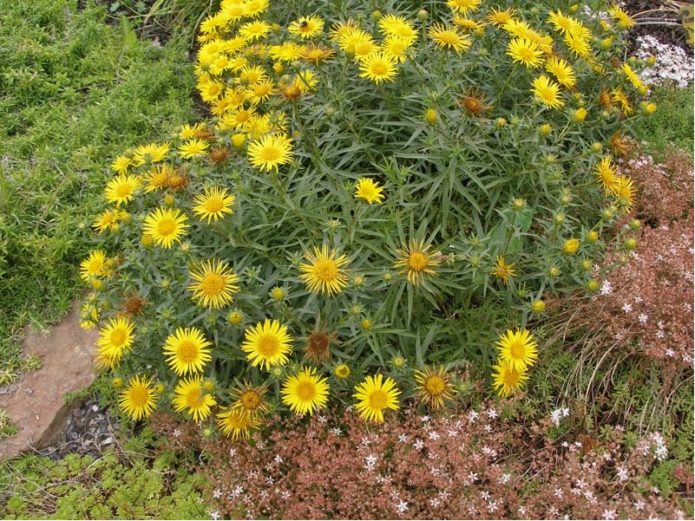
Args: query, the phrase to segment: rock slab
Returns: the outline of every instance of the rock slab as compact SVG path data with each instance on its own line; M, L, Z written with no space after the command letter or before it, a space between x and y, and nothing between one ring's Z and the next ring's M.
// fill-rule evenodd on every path
M0 407L5 409L19 430L15 436L0 441L0 459L12 458L25 451L49 446L58 439L72 409L72 404L66 404L65 394L78 391L90 385L95 378L94 363L98 333L97 329L83 330L80 326L80 304L76 302L68 316L45 335L29 327L24 343L24 355L37 355L43 363L40 369L21 375L18 382L0 389Z

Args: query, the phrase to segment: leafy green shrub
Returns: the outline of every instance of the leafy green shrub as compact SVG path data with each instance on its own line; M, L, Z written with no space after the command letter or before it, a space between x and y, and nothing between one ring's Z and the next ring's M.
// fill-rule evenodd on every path
M265 0L228 1L202 24L196 72L200 97L211 105L212 120L182 128L174 140L131 148L113 161L114 178L105 187L106 208L94 225L102 235L101 246L82 262L82 275L96 290L83 310L85 328L100 322L100 364L114 369L119 387L133 373L121 395L121 406L134 420L149 416L166 389L175 408L197 421L206 420L217 402L233 404L217 416L223 433L244 436L268 407L266 392L297 413L314 413L332 396L349 402L352 387L363 417L382 421L384 410L399 408L398 386L437 407L454 396L456 375L447 373L473 359L486 365L498 358L493 382L503 397L521 387L537 355L532 334L505 328L525 326L529 311L542 312L544 292L597 291L594 263L601 259L616 220L632 208L635 191L631 178L617 174L611 157L629 153L626 134L642 113L653 113L655 105L639 99L647 90L635 74L639 61L619 62L625 31L633 22L619 8L610 7L610 21L573 9L571 16L531 3L513 8L482 8L477 0L434 3L430 12L385 3L379 12L367 13L361 3L297 19L281 6L269 11ZM494 310L481 320L479 310Z

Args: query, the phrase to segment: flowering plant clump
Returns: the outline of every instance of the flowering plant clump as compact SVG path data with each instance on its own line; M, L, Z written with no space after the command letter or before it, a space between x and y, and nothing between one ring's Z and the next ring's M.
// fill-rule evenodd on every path
M162 414L154 421L155 429L169 441L174 451L204 450L209 459L202 471L208 476L209 517L225 519L263 518L282 519L605 519L685 518L692 509L692 495L671 486L661 492L649 478L662 466L682 476L683 490L687 487L689 469L674 470L666 442L658 431L638 437L619 427L607 427L598 439L588 435L550 436L558 423L553 417L535 423L508 416L492 404L485 405L429 418L409 408L399 420L390 417L383 426L369 427L348 411L313 416L309 421L277 417L277 427L265 437L256 432L253 444L236 444L231 441L205 438L197 427Z
M297 17L265 0L223 0L219 12L202 21L196 71L199 93L212 109L210 120L183 127L170 141L143 145L116 158L105 193L107 206L96 222L100 245L82 264L82 276L96 289L84 308L84 326L100 326L99 363L125 382L121 395L122 408L134 418L146 417L165 401L195 421L211 421L214 412L221 432L244 438L272 408L286 408L298 414L313 414L334 399L354 404L364 420L381 422L412 395L436 409L456 398L456 367L471 358L495 366L494 386L503 397L518 391L539 354L533 332L525 328L529 311L542 312L545 292L596 291L590 268L603 254L613 222L632 208L637 191L631 178L616 171L615 158L629 153L628 131L641 116L655 111L638 73L644 62L618 60L632 19L613 5L609 19L527 5L489 7L477 1L457 0L432 4L432 12L404 8L367 13L358 4L349 14L329 9ZM512 328L493 332L499 344L478 342L454 316L487 302L519 313Z

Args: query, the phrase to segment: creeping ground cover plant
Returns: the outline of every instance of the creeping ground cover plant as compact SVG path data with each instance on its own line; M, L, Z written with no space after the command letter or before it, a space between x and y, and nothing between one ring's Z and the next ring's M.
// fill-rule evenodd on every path
M219 10L201 23L196 69L198 91L211 110L210 119L186 126L169 139L128 150L112 161L113 177L106 183L103 212L94 224L98 244L81 266L82 277L94 290L83 307L83 326L99 328L99 365L112 372L122 410L135 420L167 407L233 437L246 437L273 409L311 415L331 402L352 405L364 420L381 422L411 396L436 410L457 398L457 368L474 359L490 372L493 389L504 398L524 387L541 352L527 321L530 313L543 313L544 295L599 290L596 267L610 241L632 247L615 223L630 213L636 193L632 180L616 170L617 159L629 153L631 126L656 109L638 75L643 61L620 61L631 20L620 8L595 2L587 12L568 4L554 9L532 2L505 3L462 0L428 3L428 11L406 2L386 2L372 13L361 2L327 3L302 14L283 2L273 5L266 0L223 0ZM492 304L506 308L511 319L497 331L472 326L478 337L462 334L459 315Z

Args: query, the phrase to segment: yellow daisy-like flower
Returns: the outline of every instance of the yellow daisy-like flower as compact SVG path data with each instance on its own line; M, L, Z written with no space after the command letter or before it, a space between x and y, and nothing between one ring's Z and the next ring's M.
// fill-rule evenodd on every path
M472 43L468 36L461 34L456 27L448 27L440 23L435 23L428 29L428 34L438 47L451 49L459 54L469 49Z
M133 376L129 381L126 387L120 392L118 401L120 409L134 421L149 417L155 409L157 400L155 391L150 380L140 376Z
M509 330L501 336L497 343L500 359L509 363L512 368L518 371L521 371L535 364L538 354L537 343L531 334L527 329L513 331Z
M513 9L508 9L504 10L495 8L489 12L487 16L487 20L494 25L498 27L503 26L508 23L512 20L515 13Z
M565 43L572 53L579 57L584 58L588 58L591 52L590 42L588 38L584 37L577 33L567 33L564 38Z
M316 374L316 368L304 368L295 375L288 377L285 381L281 392L283 403L289 407L291 411L298 415L302 415L306 414L311 415L317 410L325 407L328 401L328 397L329 387L327 379Z
M496 264L492 271L492 275L503 281L504 285L508 285L510 279L517 275L516 274L514 264L511 263L507 264L505 258L499 255L496 260Z
M378 374L374 376L367 376L363 382L356 386L353 397L357 399L356 407L360 415L364 420L379 423L383 423L384 419L384 411L388 409L395 410L399 410L399 403L398 396L400 392L397 388L395 382L392 378L388 377L384 380L383 374Z
M520 38L515 38L509 42L508 46L507 53L512 58L514 62L520 63L529 68L536 68L541 66L543 62L543 54L539 47L531 40Z
M134 332L134 325L129 318L123 317L119 317L115 319L110 319L108 324L99 330L99 337L97 342L99 358L101 359L102 365L109 367L113 367L118 364L123 356L132 346L135 337Z
M612 163L612 159L609 157L605 157L595 166L595 174L605 190L606 194L613 193L617 186L619 176Z
M244 384L232 390L232 397L233 401L231 409L239 409L253 416L257 416L268 411L269 403L264 399L267 389L264 385L260 386L253 386L246 382Z
M440 264L440 260L430 251L431 245L425 245L423 240L419 240L411 239L407 247L397 249L398 257L394 265L395 268L400 269L401 274L406 275L408 282L416 286L422 284L426 277L436 275L436 267Z
M268 369L275 366L284 365L288 360L288 355L291 351L291 347L292 337L289 335L287 326L283 325L277 320L266 319L263 323L258 323L253 327L246 330L242 349L247 355L247 359L254 367L259 365L261 369Z
M411 44L417 39L417 32L413 25L406 19L404 17L391 14L387 14L379 19L379 28L383 35L403 38Z
M361 177L358 180L355 187L355 197L363 200L370 204L377 203L381 203L383 199L383 187L370 178Z
M334 250L330 250L325 244L320 248L314 246L313 251L307 251L304 256L307 262L300 264L299 269L301 273L300 278L311 292L332 295L339 293L344 289L348 281L348 274L345 267L349 262L345 255L340 255Z
M181 376L190 373L198 373L202 371L206 363L212 359L209 348L211 344L204 336L202 332L198 328L193 327L189 328L179 328L172 334L167 337L163 350L168 363L176 375Z
M263 81L267 78L267 73L262 67L254 65L255 66L244 66L239 72L238 77L238 81L245 84L254 84Z
M264 38L271 30L271 25L263 21L257 20L255 21L246 23L240 26L237 34L247 42L252 42L256 40Z
M292 148L291 141L285 134L270 134L262 137L258 140L252 142L248 148L248 155L250 163L255 167L263 171L277 171L279 166L289 163L292 159Z
M382 45L384 54L391 58L397 63L404 63L407 58L407 52L411 45L411 41L401 36L387 36Z
M560 10L556 11L557 12L551 11L548 15L548 20L555 30L559 32L564 35L570 33L571 33L577 22L570 17L563 14Z
M288 30L290 33L305 39L309 39L320 35L324 27L324 22L319 16L304 16L293 22L288 26Z
M174 397L172 402L175 410L179 412L185 411L187 415L191 416L196 422L205 420L210 414L212 406L216 405L216 401L210 394L206 393L203 386L204 384L202 377L193 377L179 381L174 391Z
M275 86L273 80L266 80L250 85L245 92L246 99L254 106L265 101L273 94Z
M152 143L152 144L141 145L134 150L132 161L132 165L139 166L147 162L155 163L163 161L167 156L170 149L170 143L156 144Z
M302 47L301 52L301 57L305 60L314 64L318 64L328 59L334 55L335 51L327 47L315 45L308 46Z
M478 9L482 2L482 0L448 0L447 5L453 10L464 14L464 15L477 9Z
M253 18L265 12L268 8L269 4L269 0L247 0L242 3L244 10L244 16Z
M131 158L125 155L121 155L114 160L111 165L112 170L120 174L125 174L128 170L132 163Z
M532 92L534 95L535 99L547 107L556 109L561 108L564 104L560 94L560 86L545 75L541 75L533 81L533 87Z
M382 52L373 52L364 57L360 64L360 77L368 79L377 84L387 81L391 81L395 78L397 71L396 60L389 54Z
M144 234L152 237L157 244L165 248L170 248L175 242L179 242L188 229L187 218L185 214L178 209L158 208L149 214L145 219L143 228Z
M107 210L100 214L92 225L100 234L108 230L114 231L118 229L119 224L118 223L120 212L117 210Z
M293 42L285 42L284 44L271 46L270 51L270 56L275 60L279 62L293 62L299 59L302 55L304 47Z
M566 240L563 244L562 249L565 254L570 255L574 255L579 248L580 244L579 240L575 238L571 238Z
M621 8L615 4L610 7L608 12L616 19L618 23L617 25L622 29L629 29L635 26L636 24L635 20L626 12Z
M229 408L217 414L217 424L223 434L235 441L241 439L248 439L251 431L255 429L260 425L257 417L239 409Z
M165 164L164 164L153 167L146 175L146 183L144 188L144 192L148 193L165 188L168 186L170 179L175 173L172 167Z
M646 88L646 86L635 72L628 63L623 63L622 68L623 72L634 87L639 90L642 90Z
M202 263L189 273L192 281L188 288L192 293L192 297L195 302L203 307L214 309L219 309L227 305L232 301L233 297L239 290L239 277L225 262L217 260L209 260Z
M201 123L196 123L192 125L186 124L180 127L178 135L180 139L187 140L194 138L199 136L199 133L205 130L205 124Z
M507 361L501 360L498 364L493 367L493 385L499 396L505 398L521 389L528 378L527 372L525 368L515 368Z
M633 208L635 199L637 192L635 185L631 178L627 176L619 176L613 192L618 199L618 202L628 211Z
M224 188L213 187L205 190L203 194L197 195L194 200L195 205L192 212L200 218L207 220L208 224L212 221L216 221L221 218L226 214L233 214L232 207L235 201L235 196L231 194Z
M132 200L136 191L140 185L140 180L135 176L127 174L121 174L108 182L105 191L105 196L107 201L118 206L125 204Z
M106 253L102 250L95 250L90 253L88 257L81 262L80 267L80 276L84 281L88 282L103 275L104 274L107 262L107 258Z
M417 391L422 402L428 402L434 411L444 406L445 401L453 399L453 394L454 390L449 380L449 376L443 366L438 367L426 367L423 371L415 370L414 377L417 384Z
M576 83L576 79L574 71L571 65L561 58L560 58L554 56L549 58L545 66L546 71L550 72L556 78L559 83L568 88L572 88Z
M193 139L181 145L178 150L181 158L185 159L189 159L206 155L209 144L208 142L200 139Z

